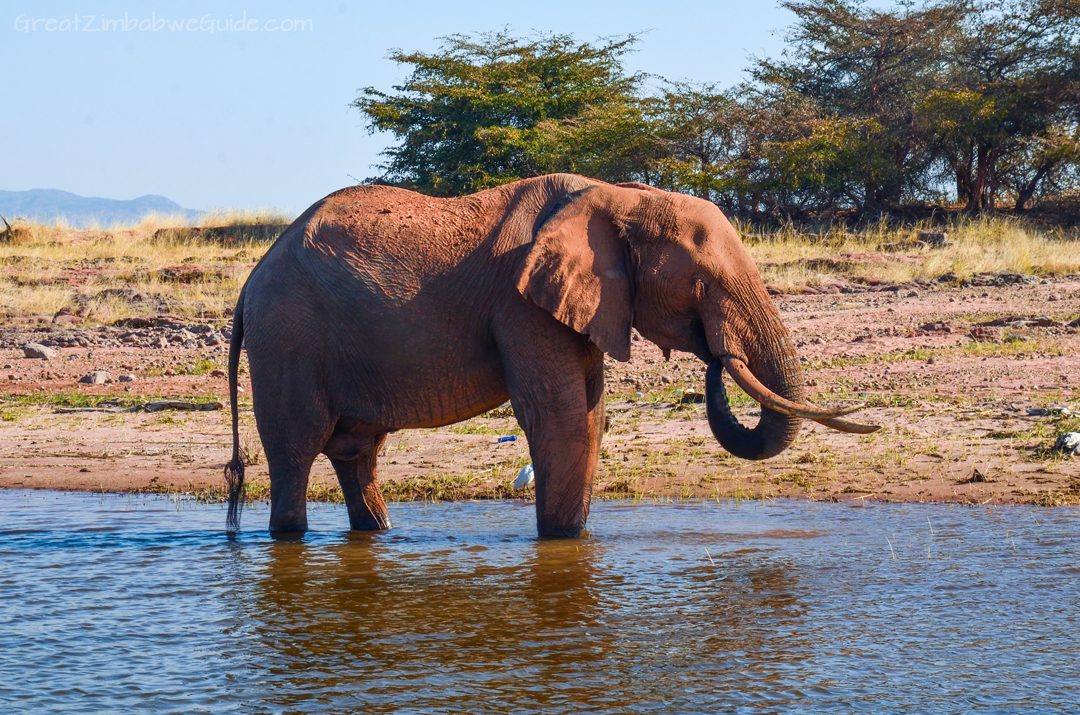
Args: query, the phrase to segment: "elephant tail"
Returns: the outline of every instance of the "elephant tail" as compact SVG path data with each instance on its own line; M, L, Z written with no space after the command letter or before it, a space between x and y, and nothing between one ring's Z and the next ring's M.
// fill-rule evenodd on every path
M242 290L234 311L233 329L230 342L228 370L233 446L232 456L224 471L228 495L227 532L233 534L239 530L243 499L245 469L244 460L240 445L238 417L238 379L239 365L244 336L243 329L243 314L244 294Z

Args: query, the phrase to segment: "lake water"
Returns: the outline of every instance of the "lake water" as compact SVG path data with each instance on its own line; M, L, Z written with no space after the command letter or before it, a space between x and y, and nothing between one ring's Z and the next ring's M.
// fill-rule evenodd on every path
M6 713L236 712L249 713L570 713L1075 712L1080 701L1080 510L784 503L634 505L602 502L594 506L588 539L537 541L532 505L507 502L390 506L397 529L378 535L349 534L344 508L311 505L309 535L299 542L274 542L266 536L267 508L248 507L238 540L225 539L223 508L157 498L0 491L0 709Z

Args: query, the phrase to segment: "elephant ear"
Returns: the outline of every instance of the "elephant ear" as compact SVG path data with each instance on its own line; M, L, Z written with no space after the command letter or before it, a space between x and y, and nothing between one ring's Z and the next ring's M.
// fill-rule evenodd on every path
M516 286L521 294L549 312L559 321L589 338L599 349L620 361L629 361L633 310L633 296L628 245L620 229L612 219L611 212L601 205L606 193L602 187L592 187L563 198L536 231L532 247L526 258Z

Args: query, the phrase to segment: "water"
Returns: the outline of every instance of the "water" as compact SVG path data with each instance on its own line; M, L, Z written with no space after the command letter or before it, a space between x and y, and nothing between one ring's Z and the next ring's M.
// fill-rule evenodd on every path
M532 506L512 503L391 505L396 529L380 535L349 534L343 508L312 506L310 534L301 542L274 542L263 534L267 510L249 507L239 540L226 541L222 508L161 499L0 491L0 707L5 712L475 713L1074 712L1080 685L1080 512L1073 510L981 509L935 506L772 504L714 505L595 505L591 538L571 541L536 541Z

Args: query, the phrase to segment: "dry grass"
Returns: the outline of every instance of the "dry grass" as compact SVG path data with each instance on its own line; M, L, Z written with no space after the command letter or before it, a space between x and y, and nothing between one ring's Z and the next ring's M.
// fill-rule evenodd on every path
M219 316L232 304L251 269L290 217L276 210L217 210L206 214L193 226L178 216L151 214L135 225L75 230L60 222L46 225L14 221L11 230L0 236L0 317L52 315L65 308L85 317L88 323L107 323L135 315L164 312L189 316ZM827 284L838 277L850 280L867 277L902 282L954 273L962 279L976 273L1012 272L1048 276L1080 272L1080 235L1075 231L1048 231L1012 217L988 217L973 219L955 219L946 228L951 246L929 249L916 241L918 228L896 228L883 224L858 230L834 227L811 233L791 226L762 233L748 225L737 226L768 283L781 287ZM162 269L191 264L205 269L186 279L170 278ZM227 241L216 228L245 227L253 230L228 231ZM145 296L142 300L131 300L132 290Z
M289 217L279 211L219 210L207 214L193 227L177 216L151 214L135 225L75 230L61 223L41 224L16 221L0 246L0 313L7 317L38 315L51 316L65 308L84 316L90 323L106 323L134 315L165 312L186 315L219 315L233 303L250 270L270 245L270 241L249 240L225 245L185 229L245 225L287 225ZM203 268L178 279L161 270L183 265L194 265ZM132 300L132 292L142 293L142 299Z
M883 224L857 230L835 226L813 233L790 226L770 231L760 231L749 225L735 225L768 282L781 287L828 284L833 276L848 278L870 276L896 282L906 282L919 278L931 279L951 272L963 279L977 273L997 273L1010 272L1043 276L1063 275L1080 272L1080 233L1074 230L1047 230L1013 217L954 218L946 227L919 226L896 228ZM950 246L942 248L928 248L919 244L917 237L919 230L947 231ZM841 259L824 262L820 259Z

